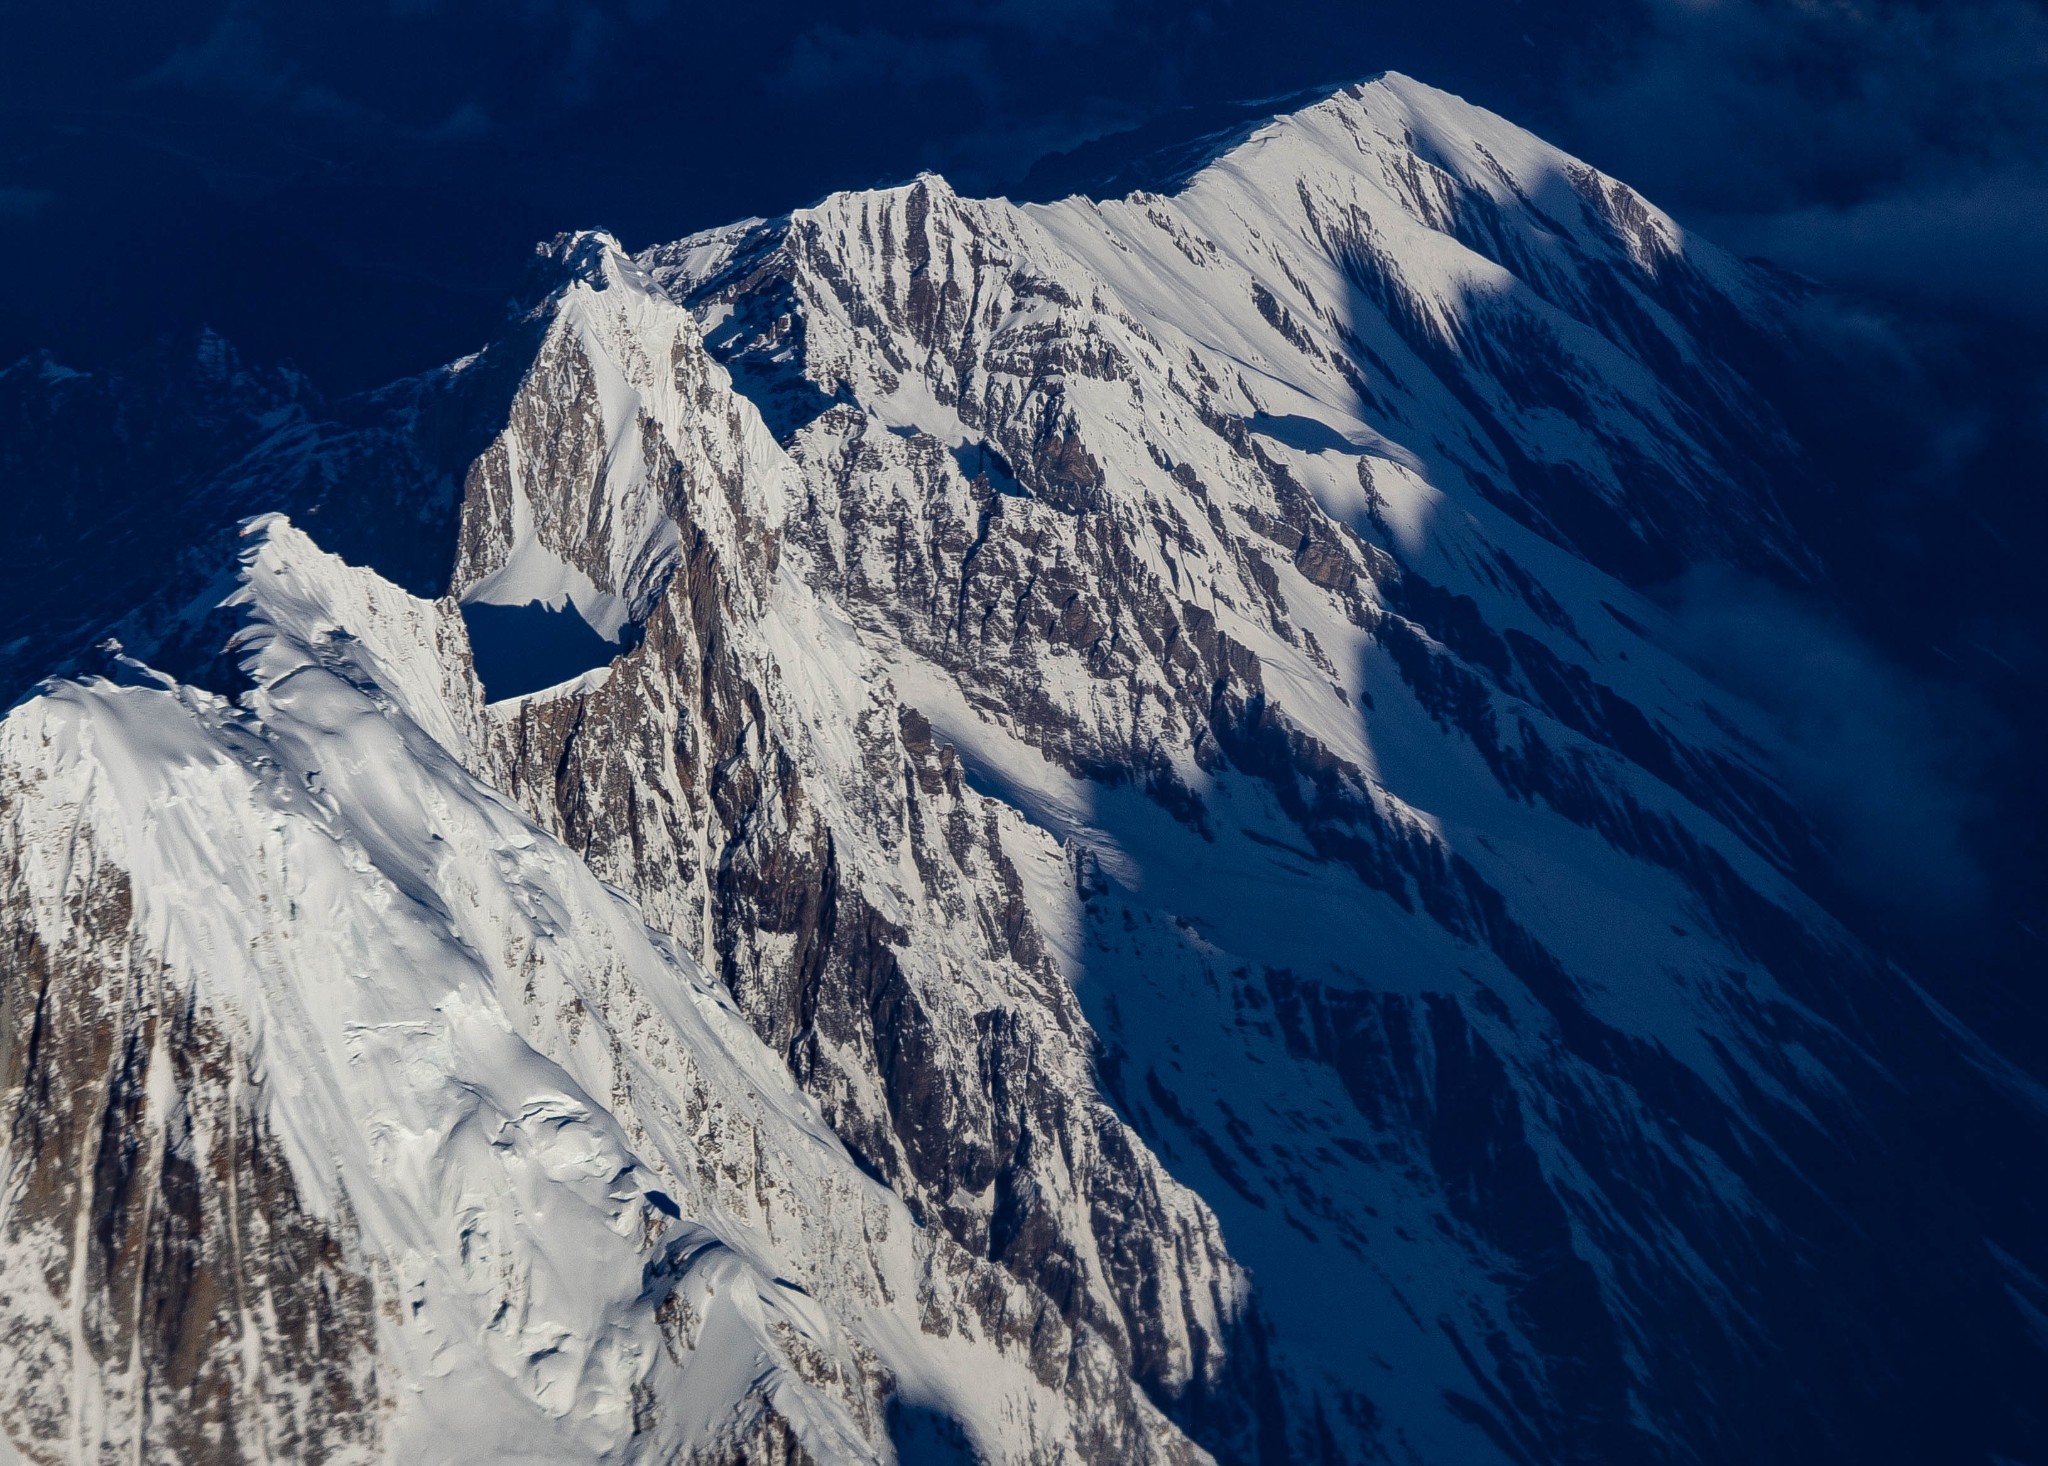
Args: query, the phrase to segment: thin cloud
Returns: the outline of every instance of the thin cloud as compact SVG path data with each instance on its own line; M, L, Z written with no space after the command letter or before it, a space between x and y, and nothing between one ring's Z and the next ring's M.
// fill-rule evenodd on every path
M1943 925L1974 916L1986 895L1985 873L1971 849L1970 828L1984 813L1978 782L1996 736L1989 718L1965 691L1923 683L1881 656L1826 610L1724 568L1708 567L1694 571L1677 589L1675 610L1683 645L1701 669L1773 716L1783 737L1779 776L1814 821L1844 877L1870 901Z
M1873 196L1845 206L1818 204L1767 215L1735 216L1710 221L1706 227L1725 242L1748 252L1767 256L1808 274L1867 290L1983 311L2014 311L2048 322L2048 191L2048 174L2031 174L2017 169Z
M1648 0L1646 30L1621 63L1577 83L1569 109L1571 130L1600 163L1727 241L1828 281L2048 311L2037 262L2048 230L2042 147L2048 136L2048 8L2034 0L1954 0L1924 5L1895 0Z

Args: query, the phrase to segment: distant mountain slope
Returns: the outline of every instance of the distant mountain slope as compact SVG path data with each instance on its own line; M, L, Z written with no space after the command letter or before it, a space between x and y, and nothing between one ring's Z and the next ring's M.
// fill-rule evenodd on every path
M1710 675L1655 588L1706 564L1801 584L1817 570L1784 505L1809 471L1752 367L1784 351L1799 288L1691 238L1634 192L1475 107L1391 75L1234 134L1172 194L1032 205L960 198L934 176L629 255L601 233L556 240L530 310L479 357L349 405L204 365L189 378L222 425L197 447L158 450L176 487L119 538L118 575L76 577L9 623L11 665L66 667L109 630L121 643L17 703L0 729L1 1100L0 1426L29 1458L1606 1462L2022 1460L2045 1452L2048 1092L1915 984L1843 895L1841 864L1780 781L1781 727ZM0 379L23 422L88 421L123 393L31 363ZM510 696L478 679L465 614L498 628L568 680ZM23 431L23 463L65 463L64 438Z

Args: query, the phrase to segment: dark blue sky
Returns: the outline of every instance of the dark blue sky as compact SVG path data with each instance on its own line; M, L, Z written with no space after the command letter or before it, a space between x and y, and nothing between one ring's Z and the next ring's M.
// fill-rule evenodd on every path
M920 4L700 4L693 0L166 0L158 5L40 6L0 0L0 361L42 345L87 366L208 321L257 359L292 358L332 390L362 387L469 350L492 330L536 240L566 227L603 223L636 245L935 166L968 191L1011 189L1040 155L1195 104L1265 95L1396 67L1495 107L1580 152L1742 248L1768 251L1812 273L2048 316L2048 293L2033 262L2048 254L2048 17L2040 0L1952 0L1920 5L1863 0L1348 0L927 0Z

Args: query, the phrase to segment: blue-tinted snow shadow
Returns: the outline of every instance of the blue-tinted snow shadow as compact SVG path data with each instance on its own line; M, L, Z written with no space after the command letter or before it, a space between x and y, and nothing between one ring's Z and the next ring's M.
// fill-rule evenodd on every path
M985 1459L974 1447L964 1427L951 1416L929 1405L910 1402L900 1395L890 1397L887 1410L889 1432L898 1462L903 1466L977 1466Z
M558 611L537 600L523 605L465 604L462 608L470 639L475 668L485 690L487 700L494 702L543 690L607 665L630 647L634 638L631 632L620 642L609 641L596 631L568 601Z
M1330 425L1318 419L1299 415L1277 415L1260 411L1245 421L1249 429L1303 452L1314 453L1332 450L1357 456L1361 451L1360 445Z

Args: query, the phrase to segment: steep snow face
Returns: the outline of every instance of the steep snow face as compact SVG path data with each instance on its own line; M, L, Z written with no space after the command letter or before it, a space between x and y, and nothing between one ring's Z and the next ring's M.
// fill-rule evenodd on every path
M900 190L837 196L780 222L737 226L648 252L648 267L705 311L714 347L783 433L837 401L857 400L894 426L927 429L950 443L1032 408L1031 429L1055 434L1061 412L1124 418L1134 467L1148 438L1187 432L1185 399L1309 453L1348 442L1460 499L1487 502L1626 579L1673 569L1704 550L1760 565L1797 561L1768 484L1788 444L1726 356L1767 325L1780 293L1770 282L1681 230L1629 189L1482 111L1391 76L1275 122L1197 175L1181 195L1028 207L959 199L935 176ZM1169 466L1117 477L1116 494L1161 493ZM1130 378L1146 382L1164 419L1132 418ZM1060 338L1066 355L1047 362L1035 344ZM1211 384L1173 379L1220 365ZM1428 512L1399 491L1395 511ZM1028 459L1023 441L989 445Z
M2048 1159L2041 1093L1836 920L1829 858L1771 777L1775 728L1692 666L1647 586L1707 558L1796 579L1807 563L1778 506L1799 465L1742 363L1774 348L1780 286L1684 234L1634 193L1477 109L1389 76L1257 129L1172 196L1034 206L960 199L934 177L627 256L603 234L548 246L556 288L479 357L369 400L339 429L303 412L190 487L190 554L89 680L49 683L0 724L0 1177L0 1427L32 1458L1200 1461L1854 1460L2038 1455L2045 1227L1999 1178ZM484 702L462 606L572 609L613 652L567 683ZM273 498L323 539L369 529L348 565L280 517L249 523L239 566L206 558L220 520ZM391 582L406 545L450 550L448 597L423 601ZM7 377L25 402L88 387Z

